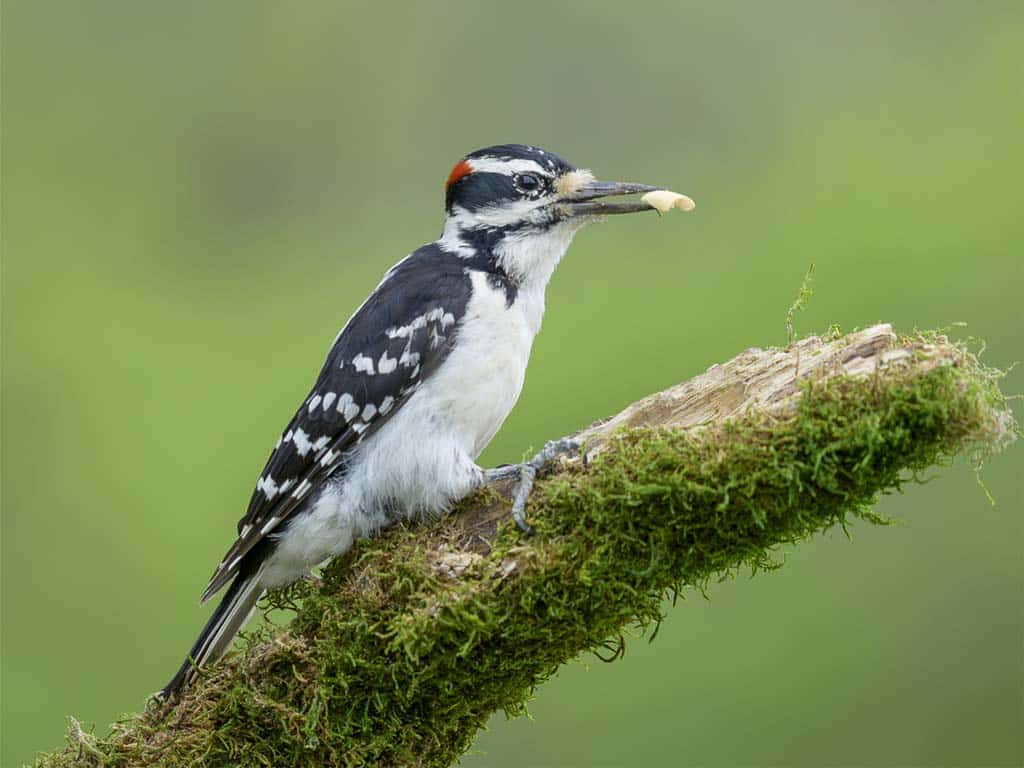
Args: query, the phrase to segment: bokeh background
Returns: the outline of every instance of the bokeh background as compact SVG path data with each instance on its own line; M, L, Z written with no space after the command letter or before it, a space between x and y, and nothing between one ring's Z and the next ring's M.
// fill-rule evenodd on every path
M166 682L206 617L195 600L226 546L273 440L305 394L336 331L390 264L440 231L443 180L458 157L479 146L517 140L550 148L606 177L668 185L698 200L694 215L620 219L582 233L549 288L549 309L519 406L483 459L500 463L754 345L783 343L785 313L810 262L816 262L815 294L796 326L803 332L891 321L904 330L968 323L961 332L988 340L987 361L1003 367L1024 356L1024 140L1024 4L1017 2L646 2L246 3L6 0L3 5L3 638L2 765L13 766L60 742L68 713L100 729ZM982 476L999 504L992 508L965 464L933 472L934 481L879 504L903 523L883 530L860 525L787 551L783 570L720 584L671 608L655 643L635 639L619 664L583 657L538 691L530 719L495 718L465 766L816 765L1020 765L1024 759L1024 648L1021 449L993 460ZM1005 381L1009 391L1024 390L1019 371Z

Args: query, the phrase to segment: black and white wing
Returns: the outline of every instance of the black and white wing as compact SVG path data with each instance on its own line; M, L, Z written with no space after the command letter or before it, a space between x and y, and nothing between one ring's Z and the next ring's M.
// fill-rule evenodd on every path
M419 249L390 270L383 281L349 321L334 342L313 389L279 439L257 483L245 516L238 522L238 537L211 578L202 599L207 600L234 576L246 554L291 515L299 505L341 465L352 448L383 425L446 358L453 346L455 333L469 299L471 287L465 261L430 244Z

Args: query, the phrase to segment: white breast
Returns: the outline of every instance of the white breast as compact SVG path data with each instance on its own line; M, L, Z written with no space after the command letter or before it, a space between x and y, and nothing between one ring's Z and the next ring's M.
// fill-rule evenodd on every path
M463 450L474 459L482 452L512 409L521 392L535 332L528 321L521 295L509 306L504 289L491 285L484 273L472 272L473 293L460 326L455 346L448 358L424 386L421 395L439 417L455 432Z

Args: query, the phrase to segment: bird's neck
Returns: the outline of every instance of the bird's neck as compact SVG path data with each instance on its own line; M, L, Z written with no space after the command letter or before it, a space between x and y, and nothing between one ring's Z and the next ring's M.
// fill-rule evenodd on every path
M438 245L445 250L477 263L479 267L490 267L505 274L522 290L542 294L555 269L564 255L579 227L573 223L558 223L541 230L535 228L512 225L499 227L466 226L456 218L448 218Z

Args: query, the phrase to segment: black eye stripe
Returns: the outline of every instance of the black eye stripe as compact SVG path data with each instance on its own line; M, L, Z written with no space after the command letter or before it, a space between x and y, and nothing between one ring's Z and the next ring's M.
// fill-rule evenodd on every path
M464 177L460 182L449 189L447 202L449 206L456 202L460 206L470 211L475 211L488 206L499 204L504 200L512 200L521 194L514 184L514 180L504 173L488 172L475 172Z

